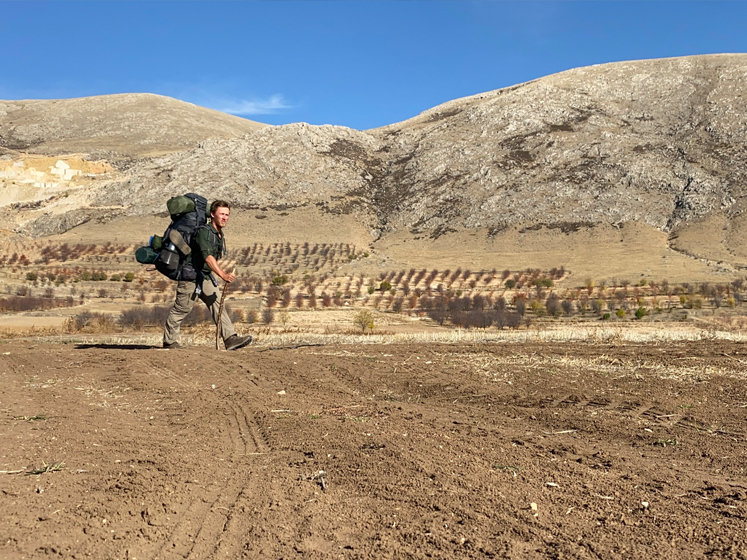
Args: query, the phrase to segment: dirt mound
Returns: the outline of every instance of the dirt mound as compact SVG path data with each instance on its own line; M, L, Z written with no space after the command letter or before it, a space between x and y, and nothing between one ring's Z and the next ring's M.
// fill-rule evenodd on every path
M745 475L744 345L707 342L663 345L515 344L490 345L328 346L221 353L202 347L176 352L138 346L5 344L0 354L1 448L2 558L207 558L211 557L316 558L488 557L657 558L743 558L747 486Z

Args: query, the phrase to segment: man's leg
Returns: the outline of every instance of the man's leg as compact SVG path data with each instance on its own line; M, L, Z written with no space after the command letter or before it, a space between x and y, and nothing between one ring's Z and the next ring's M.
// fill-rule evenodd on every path
M221 293L219 288L214 286L208 277L204 279L202 293L200 297L206 305L211 313L213 322L217 325ZM224 305L224 308L221 319L221 329L220 336L225 341L236 333Z
M195 292L196 286L196 282L180 281L177 284L176 297L172 308L166 322L163 339L164 346L168 346L174 344L177 340L180 330L181 323L190 312L196 300Z

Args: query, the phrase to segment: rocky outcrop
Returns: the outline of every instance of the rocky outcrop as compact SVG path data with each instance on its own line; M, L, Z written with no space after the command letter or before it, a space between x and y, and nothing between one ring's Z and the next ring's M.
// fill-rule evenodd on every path
M501 228L516 223L606 222L640 221L661 229L671 229L680 222L718 210L740 212L745 179L747 116L746 89L747 55L721 55L610 64L573 70L514 87L447 103L411 120L373 131L389 149L392 171L385 176L383 192L399 201L389 214L390 226L429 229L452 226Z

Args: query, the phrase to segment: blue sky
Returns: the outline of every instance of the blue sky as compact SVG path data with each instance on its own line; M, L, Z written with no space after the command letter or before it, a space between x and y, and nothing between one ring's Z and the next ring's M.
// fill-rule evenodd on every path
M747 52L747 2L457 2L362 2L216 2L1 2L0 37L0 99L64 98L116 93L143 92L158 93L271 124L302 121L317 124L334 124L366 129L401 121L448 100L504 87L579 66L626 60L728 52Z

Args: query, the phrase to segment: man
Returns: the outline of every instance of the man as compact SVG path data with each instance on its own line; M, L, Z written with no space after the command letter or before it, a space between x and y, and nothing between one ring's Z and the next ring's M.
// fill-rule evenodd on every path
M218 323L219 306L221 294L219 288L212 282L211 273L228 283L234 282L235 275L222 269L218 262L226 253L223 229L226 225L230 215L230 205L227 201L217 200L210 205L210 223L197 229L191 243L191 263L197 274L197 281L179 281L177 285L176 298L166 322L163 341L163 348L181 348L177 341L182 321L190 312L198 297L205 303L211 313L214 323ZM227 313L222 313L220 331L227 350L237 350L246 346L252 341L252 336L237 336Z

